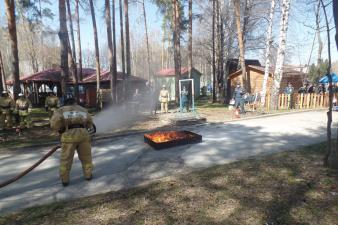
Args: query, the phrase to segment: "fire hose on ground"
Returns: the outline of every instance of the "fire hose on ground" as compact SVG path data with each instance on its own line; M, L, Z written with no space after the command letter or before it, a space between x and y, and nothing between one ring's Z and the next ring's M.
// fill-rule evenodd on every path
M60 146L59 145L54 147L38 161L30 167L16 176L10 179L0 183L0 189L20 179L26 175L38 166L48 158L60 148L62 147ZM87 129L89 133L90 134L92 135L96 133L96 127L94 123L92 127Z
M12 178L1 183L0 184L0 189L20 179L24 176L30 172L38 166L43 162L55 152L61 147L59 146L55 146L46 154L38 161L33 165L27 169L16 176Z

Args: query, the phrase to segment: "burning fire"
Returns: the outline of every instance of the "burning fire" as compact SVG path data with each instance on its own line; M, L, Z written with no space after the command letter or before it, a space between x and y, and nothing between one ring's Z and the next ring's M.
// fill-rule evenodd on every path
M145 134L144 136L149 139L156 143L168 142L168 141L185 139L193 137L193 136L194 135L183 132L177 131L159 131L149 134Z

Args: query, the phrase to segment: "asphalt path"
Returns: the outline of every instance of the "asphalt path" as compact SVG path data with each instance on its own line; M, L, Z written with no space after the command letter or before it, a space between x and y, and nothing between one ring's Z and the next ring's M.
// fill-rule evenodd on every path
M99 141L95 142L92 149L94 164L94 177L92 181L86 181L83 176L80 162L76 154L71 173L71 181L69 187L63 187L59 180L58 171L60 151L59 151L44 162L32 172L16 182L0 190L0 213L6 213L37 205L58 201L72 199L112 191L120 190L155 181L164 177L185 173L199 169L232 162L240 159L287 150L293 150L299 147L321 142L326 140L326 111L314 111L231 122L224 124L206 124L182 128L201 134L204 138L201 143L170 148L165 150L157 151L144 143L143 134L132 134ZM33 151L9 153L0 155L0 182L13 177L39 159L43 153L47 153L48 147ZM334 112L333 136L336 137L338 112Z

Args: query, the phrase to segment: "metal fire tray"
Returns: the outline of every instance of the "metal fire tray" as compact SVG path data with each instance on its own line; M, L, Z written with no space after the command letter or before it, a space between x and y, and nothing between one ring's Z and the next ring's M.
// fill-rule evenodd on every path
M183 145L190 144L198 143L202 141L202 136L198 134L188 131L159 131L152 133L144 134L144 142L148 144L152 147L157 150ZM157 138L160 136L166 136L165 140L161 140Z

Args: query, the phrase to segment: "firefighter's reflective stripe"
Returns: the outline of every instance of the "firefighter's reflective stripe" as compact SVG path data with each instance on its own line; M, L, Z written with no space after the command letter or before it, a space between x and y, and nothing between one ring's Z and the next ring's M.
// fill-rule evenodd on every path
M78 111L65 111L67 112L63 112L63 115L65 119L75 119L80 118L87 119L87 113Z

